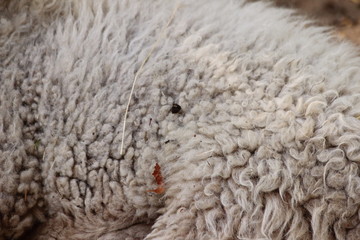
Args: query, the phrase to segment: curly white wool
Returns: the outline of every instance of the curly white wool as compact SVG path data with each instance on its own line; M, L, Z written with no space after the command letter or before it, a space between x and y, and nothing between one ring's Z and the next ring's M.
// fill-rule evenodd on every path
M183 1L167 29L166 36L154 51L139 75L126 121L125 139L122 130L127 103L135 75L154 44L178 2L167 1L93 0L66 1L31 0L7 1L0 2L0 239L17 239L29 230L32 239L148 239L360 239L360 221L358 211L360 204L359 150L360 140L360 60L357 49L349 44L336 42L325 28L311 26L310 22L288 10L275 8L262 2L247 4L242 1ZM166 189L164 196L146 192L156 187L152 174L156 161L161 167ZM173 103L179 104L183 111L173 115L170 110ZM124 139L124 156L118 151Z

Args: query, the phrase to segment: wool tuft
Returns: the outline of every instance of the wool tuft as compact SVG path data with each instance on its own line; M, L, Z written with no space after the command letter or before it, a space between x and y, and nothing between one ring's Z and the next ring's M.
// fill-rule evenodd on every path
M49 0L0 1L0 239L76 240L91 239L200 240L223 239L323 239L360 239L360 136L360 57L358 47L337 40L328 28L320 27L290 10L277 8L265 2L248 3L243 0L197 1L85 0L71 1ZM163 195L147 191L159 187L152 174L157 162L161 170Z

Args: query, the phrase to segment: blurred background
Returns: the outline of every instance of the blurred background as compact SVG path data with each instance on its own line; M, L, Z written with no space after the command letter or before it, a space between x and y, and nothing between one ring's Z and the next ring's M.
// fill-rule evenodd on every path
M357 44L360 45L360 0L269 0L275 2L279 6L283 6L298 9L300 12L305 14L318 21L321 25L330 25L336 27L336 33L339 38L344 38L348 39ZM249 0L252 1L257 1L255 0Z

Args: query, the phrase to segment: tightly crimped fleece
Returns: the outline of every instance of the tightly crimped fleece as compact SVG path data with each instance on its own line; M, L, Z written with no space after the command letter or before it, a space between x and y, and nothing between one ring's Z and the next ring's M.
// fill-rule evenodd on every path
M0 239L68 239L144 239L148 240L275 239L360 239L360 179L359 175L360 153L360 60L357 47L334 40L325 28L320 28L289 10L275 8L262 2L247 4L240 0L182 0L165 32L161 32L179 2L163 0L146 1L136 0L29 0L9 1L0 1ZM120 154L124 116L134 77L156 40L158 44L139 74L128 113L124 142L124 155ZM160 165L165 184L164 195L147 192L157 187L152 174L156 163ZM183 109L175 114L170 111L174 102Z

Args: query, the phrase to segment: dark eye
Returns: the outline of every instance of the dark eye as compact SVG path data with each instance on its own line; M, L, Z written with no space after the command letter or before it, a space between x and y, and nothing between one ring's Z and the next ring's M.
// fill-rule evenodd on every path
M180 112L181 110L181 106L175 103L173 103L173 104L170 111L171 111L171 113L175 114Z

